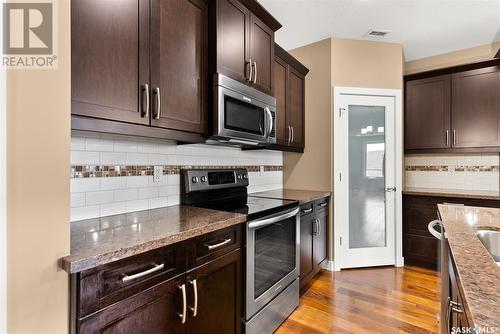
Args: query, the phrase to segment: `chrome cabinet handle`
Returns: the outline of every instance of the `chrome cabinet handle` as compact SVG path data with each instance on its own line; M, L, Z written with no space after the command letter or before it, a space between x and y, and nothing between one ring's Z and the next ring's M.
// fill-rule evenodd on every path
M157 87L153 89L153 94L156 95L156 111L153 116L154 119L160 119L161 115L161 98L160 89L161 88Z
M291 128L291 136L292 134L291 139L291 143L295 142L294 141L294 127L293 126L289 127Z
M316 224L317 220L315 219L313 219L312 222L312 235L315 236L316 236L317 231L317 227Z
M386 192L392 192L396 191L396 187L387 187L386 190Z
M247 80L248 81L252 81L253 71L253 65L251 57L248 62L249 74Z
M178 313L179 318L181 319L181 323L184 324L186 323L187 311L187 304L186 289L185 284L180 285L182 286L178 286L182 293L183 302L182 313Z
M320 203L319 206L322 207L326 207L328 203L326 202L322 202L324 203Z
M453 146L456 146L456 130L453 130Z
M309 213L313 211L313 209L311 208L307 209L306 209L301 212L305 213Z
M292 129L291 131L291 126L287 126L288 132L288 145L290 145L291 141L291 135Z
M217 244L213 245L206 244L206 245L208 249L209 250L213 250L217 248L221 247L231 242L232 239L230 237L229 239L225 239L225 240Z
M320 219L316 219L317 225L317 231L316 235L319 236L321 235L321 231L320 230L321 226L321 222Z
M122 274L122 282L126 282L137 279L144 276L148 275L161 270L164 268L164 264L152 264L155 266L152 268L139 273L132 275Z
M198 297L197 280L195 279L189 282L193 287L194 295L194 306L192 307L190 307L190 309L193 313L193 317L196 317L197 315L198 301Z
M446 146L449 146L449 130L446 130Z
M142 89L141 100L141 117L146 118L149 116L149 106L150 102L149 95L149 85L147 84L145 84ZM145 99L144 97L145 95Z
M253 66L254 64L254 76L253 83L255 84L257 80L257 64L254 60Z

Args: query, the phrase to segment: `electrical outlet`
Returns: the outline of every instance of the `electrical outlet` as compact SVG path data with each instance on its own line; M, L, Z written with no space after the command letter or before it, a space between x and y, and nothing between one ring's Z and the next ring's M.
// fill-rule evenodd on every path
M163 166L154 166L154 170L153 181L154 183L161 182L161 180L163 173Z

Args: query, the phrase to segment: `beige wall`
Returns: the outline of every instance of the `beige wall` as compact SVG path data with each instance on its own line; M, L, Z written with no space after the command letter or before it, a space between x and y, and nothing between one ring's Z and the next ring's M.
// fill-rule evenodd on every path
M496 43L484 45L452 52L405 62L405 74L410 74L441 68L464 64L487 60L493 58L500 48L500 42L496 42Z
M283 184L285 188L315 190L332 190L332 173L333 169L332 138L333 134L331 114L332 104L332 86L343 86L377 88L402 89L403 66L404 62L402 46L398 44L331 38L289 51L289 52L311 70L306 77L305 116L305 136L306 146L303 154L289 153L284 153L284 165ZM333 260L333 247L330 241L329 250L329 258ZM333 231L333 215L330 215L331 220L329 224L330 231Z
M52 334L68 332L68 324L69 318L68 275L58 267L58 259L70 252L69 227L70 191L69 187L70 157L70 57L69 1L58 0L58 53L59 64L57 70L10 70L7 74L7 244L8 250L7 267L8 293L7 297L8 329L9 334L20 333Z
M403 63L403 50L400 44L376 42L360 40L353 40L334 38L332 40L332 82L333 86L359 87L372 88L397 89L402 89Z

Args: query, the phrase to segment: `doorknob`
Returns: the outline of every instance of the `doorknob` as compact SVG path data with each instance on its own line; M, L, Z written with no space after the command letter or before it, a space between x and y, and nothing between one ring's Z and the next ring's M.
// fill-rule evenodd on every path
M395 192L396 191L396 187L387 187L386 190L386 192Z

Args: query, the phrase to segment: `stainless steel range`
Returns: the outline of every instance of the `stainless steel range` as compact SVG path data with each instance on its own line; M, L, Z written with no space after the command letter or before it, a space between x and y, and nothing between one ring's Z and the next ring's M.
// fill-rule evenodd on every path
M245 261L245 310L244 319L247 334L271 334L288 317L299 304L299 213L298 203L293 201L254 197L247 195L248 174L246 169L234 169L214 170L190 169L181 171L181 200L183 204L247 214L246 230L245 237L246 242Z

